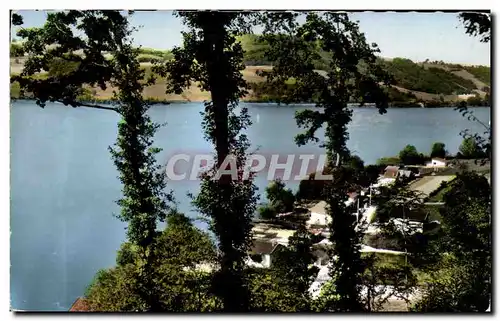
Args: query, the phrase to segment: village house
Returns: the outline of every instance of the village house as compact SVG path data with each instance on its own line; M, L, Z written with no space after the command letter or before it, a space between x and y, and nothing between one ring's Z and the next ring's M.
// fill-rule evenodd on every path
M259 239L254 240L250 251L249 256L246 261L246 264L251 267L266 268L270 268L272 263L274 255L285 248L285 246L276 242Z
M378 178L377 183L373 185L373 187L386 186L394 183L399 176L399 169L401 169L397 166L387 166L384 171L384 174Z
M448 163L446 159L434 157L434 158L430 159L432 160L425 165L428 167L447 167L447 166Z
M327 214L326 209L327 204L325 201L321 201L311 208L310 209L310 217L306 222L306 226L309 227L317 226L321 227L328 226L331 222L331 217Z
M325 201L321 201L309 209L310 213L310 217L306 222L306 226L310 229L316 227L323 228L328 226L331 222L331 216L327 214L326 209L328 205ZM358 198L358 194L354 192L348 194L348 200L344 204L348 207L354 204ZM358 208L356 212L351 214L358 216L359 208L359 202L358 204Z

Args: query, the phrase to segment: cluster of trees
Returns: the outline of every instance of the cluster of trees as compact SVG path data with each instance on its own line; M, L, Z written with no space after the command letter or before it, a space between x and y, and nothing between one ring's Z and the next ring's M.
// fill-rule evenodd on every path
M423 165L433 157L442 158L451 157L461 159L480 159L488 157L484 146L479 143L475 137L469 136L464 138L456 155L450 155L446 148L445 144L441 142L434 142L431 148L430 154L424 154L419 152L415 146L411 145L407 145L399 152L398 157L387 157L379 159L377 163L379 165L395 165L399 164L410 165Z
M480 95L476 95L473 97L469 97L466 102L467 104L467 106L475 107L482 106L491 106L491 99L489 94L487 93L483 99Z
M155 62L150 75L139 64L139 51L133 47L127 16L118 11L69 11L49 13L45 25L38 28L22 28L17 34L25 40L30 54L23 73L11 77L11 82L18 82L22 90L32 93L40 107L54 100L73 107L83 106L117 112L120 116L117 139L110 151L123 186L119 218L127 223L127 239L117 255L117 266L98 273L85 294L93 311L123 311L172 312L217 311L358 312L378 309L382 303L377 286L392 284L398 293L405 293L415 287L408 265L389 269L376 265L374 257L362 257L360 251L362 231L345 202L348 192L366 187L378 172L378 167L365 167L361 159L352 155L347 147L347 125L351 121L352 111L347 105L352 98L362 102L375 102L380 113L384 113L388 104L387 88L393 79L381 67L375 56L379 51L375 44L368 45L358 26L344 13L303 13L306 23L299 23L297 12L178 12L186 27L183 46L172 49L173 59ZM245 261L251 242L251 221L256 209L257 199L253 176L244 178L246 156L250 143L243 131L251 124L246 108L235 111L238 102L247 92L248 86L241 76L245 52L236 37L248 33L257 22L264 25L263 39L269 44L266 53L274 67L265 80L272 86L295 78L295 86L283 100L285 104L315 98L317 109L303 110L296 115L297 124L305 131L294 138L298 145L320 140L314 134L320 127L325 126L324 147L328 156L327 168L334 178L315 189L328 204L327 211L332 218L330 226L329 273L331 280L322 288L319 298L312 300L309 289L317 273L311 252L312 238L303 225L299 227L270 271L247 268ZM144 87L153 84L157 77L168 77L166 92L179 93L193 81L212 95L205 104L202 123L206 140L213 144L217 161L213 168L203 175L199 195L193 195L193 204L207 221L214 240L208 234L194 227L191 221L175 209L173 195L166 192L166 179L155 160L158 148L153 147L153 137L159 126L151 121L147 113L149 107L142 95ZM415 308L420 311L484 311L491 292L491 257L488 233L490 194L489 185L465 175L451 192L443 215L447 216L445 236L461 245L447 250L440 269ZM293 209L294 195L278 180L266 190L271 207L275 212ZM103 89L110 85L116 88L116 102L107 106L85 103L78 99L88 87L99 86ZM32 78L40 70L47 70L55 58L73 62L71 69L55 69L50 77L39 79ZM314 62L321 58L318 47L332 57L328 62L327 77L317 74ZM227 167L226 159L233 159L238 171L237 181L226 173L214 178L218 169ZM472 276L453 288L447 288L449 280L463 275ZM416 151L409 147L403 156L413 161ZM22 26L22 17L13 14L11 23ZM406 200L409 195L391 190L392 195ZM167 222L166 230L158 231L157 224ZM475 268L481 268L481 276L471 274ZM399 208L402 202L383 202ZM212 268L205 271L200 267L208 265ZM464 231L463 226L475 227ZM480 210L479 215L469 213ZM461 299L456 303L457 292Z
M293 211L294 207L295 200L295 196L291 190L285 188L284 182L278 179L278 180L273 181L267 186L265 190L267 198L269 202L268 204L259 208L259 213L261 218L266 219L271 219L275 218L277 214L281 213L285 213Z

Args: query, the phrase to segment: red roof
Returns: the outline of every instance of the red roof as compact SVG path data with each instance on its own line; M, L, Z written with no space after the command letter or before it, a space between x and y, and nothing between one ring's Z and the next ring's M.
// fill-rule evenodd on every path
M76 299L76 300L73 304L69 310L69 312L89 312L91 311L89 306L85 299L81 297L80 297Z
M398 175L399 167L397 166L387 166L384 173L383 177L388 178L396 178Z
M358 193L356 192L351 192L349 193L348 194L349 198L355 199L358 195Z

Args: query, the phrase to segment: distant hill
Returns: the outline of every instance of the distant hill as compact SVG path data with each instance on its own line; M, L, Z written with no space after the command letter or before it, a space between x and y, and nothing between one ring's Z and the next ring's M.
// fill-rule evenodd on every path
M456 101L469 99L471 104L480 104L489 98L491 72L489 66L467 66L436 61L414 62L405 58L395 58L389 59L380 57L379 63L395 77L395 84L389 92L393 104L400 106L421 104L431 106L445 105ZM243 76L250 84L251 90L245 100L260 101L269 101L282 94L264 83L265 78L257 75L258 70L268 70L272 68L272 62L266 56L268 44L257 35L245 35L237 37L245 51L244 58L246 68L243 72ZM202 91L194 84L181 95L165 95L165 79L159 79L157 84L145 90L145 96L160 100L185 101L201 101L209 98L209 94ZM148 48L140 48L139 60L145 69L150 70L150 62L157 60L165 61L171 59L174 55L168 50L160 50ZM329 67L330 55L318 48L319 59L313 63L318 72L327 72ZM21 72L25 61L25 57L11 57L11 74ZM93 89L93 95L99 98L106 99L111 97L112 89L105 90ZM18 97L18 86L11 85L12 97ZM11 49L11 56L19 52L18 48L12 48L20 44L12 44Z

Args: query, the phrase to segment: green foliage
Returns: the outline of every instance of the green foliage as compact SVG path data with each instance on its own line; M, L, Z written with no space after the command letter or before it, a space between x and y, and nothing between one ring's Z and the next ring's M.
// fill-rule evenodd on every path
M12 13L11 17L11 21L12 25L17 26L18 26L23 24L23 20L22 16L16 13Z
M91 311L114 312L138 312L147 310L147 304L138 294L137 273L134 265L129 265L105 270L101 270L97 273L92 282L87 289L85 295Z
M464 104L459 104L455 109L461 113L465 117L470 121L474 121L476 124L480 125L484 128L484 132L482 134L478 133L470 133L469 129L462 130L460 134L464 139L459 149L460 151L457 155L457 157L462 157L469 158L475 155L475 157L483 158L482 163L483 164L489 159L491 159L492 147L491 132L491 128L490 124L487 125L476 117L473 112L467 108ZM463 148L463 153L461 149L461 148Z
M267 186L265 191L267 197L270 202L270 206L278 213L283 213L293 211L294 207L295 197L293 193L290 189L286 189L284 182L278 179L278 180L273 181Z
M456 179L451 183L451 188L444 196L445 205L440 211L442 218L442 237L435 241L435 246L440 257L439 267L432 272L432 278L426 288L421 300L415 304L413 309L417 311L434 312L484 312L489 306L491 302L492 287L491 278L492 272L491 249L491 237L492 233L491 218L491 188L485 177L469 172L458 174Z
M467 105L470 106L474 107L483 106L490 106L489 97L485 97L485 99L482 98L478 95L474 95L476 96L470 97L467 100Z
M324 181L323 194L328 205L328 214L332 216L331 233L330 241L335 245L329 257L338 257L330 272L335 282L335 291L339 296L339 301L326 309L338 311L362 311L359 295L360 278L363 270L359 253L360 233L354 230L355 222L350 209L346 209L344 203L347 197L347 192L352 189L353 171L347 167L333 168L337 154L341 162L349 160L350 154L345 142L348 138L347 125L351 120L352 112L347 106L348 101L374 102L380 112L384 113L388 103L387 91L378 84L389 85L392 78L385 73L377 62L375 54L379 51L375 44L368 45L357 24L349 20L347 14L324 12L321 16L315 13L307 13L305 23L301 25L296 21L297 13L286 13L268 13L265 17L266 28L263 35L270 45L267 55L274 62L272 71L267 75L267 81L272 84L279 84L291 78L296 80L294 89L284 101L285 103L307 101L315 97L316 107L322 107L323 111L307 109L296 114L297 125L306 131L298 135L295 140L298 145L303 145L310 141L317 142L316 131L326 123L324 147L327 153L328 165L332 167L334 181ZM326 75L316 73L314 63L319 57L317 47L331 55Z
M445 148L445 144L441 142L435 142L432 146L431 152L430 155L432 157L436 157L445 158L447 153L446 149Z
M301 299L296 296L296 293L288 291L288 287L280 283L276 282L275 275L268 269L257 269L253 270L247 269L247 283L249 287L250 297L250 310L253 312L297 312L301 306L297 306L298 303L303 305L303 302L297 302Z
M388 90L389 100L394 103L393 104L397 105L398 104L412 102L416 102L417 100L416 96L412 93L403 92L394 87L390 87Z
M234 12L199 12L178 12L188 29L184 35L184 44L182 48L177 47L172 50L173 60L155 66L154 70L163 76L170 75L166 90L171 93L179 93L192 82L198 82L200 88L211 93L211 101L206 102L202 122L206 139L215 145L217 161L215 167L202 178L200 193L194 198L193 203L203 215L210 219L210 228L218 239L221 267L212 280L213 291L223 302L223 309L228 312L247 311L249 307L248 289L243 274L244 260L250 244L251 221L255 211L257 199L252 177L242 180L246 158L246 151L250 145L246 135L238 134L250 125L250 119L246 108L242 108L237 115L234 111L239 101L247 92L247 86L240 71L244 69L243 60L243 51L240 44L235 37L249 32L250 26L247 19L250 14ZM225 170L225 161L229 155L233 155L239 179L234 181L230 175L224 174L217 179L213 177L218 169Z
M491 82L491 68L487 66L463 66L464 69L470 73L479 80L490 86Z
M138 247L133 244L129 242L126 242L121 245L120 249L117 253L116 262L117 266L125 266L128 264L135 264L139 258L138 253Z
M123 272L128 283L128 278L136 279L124 292L135 291L145 305L139 308L157 312L160 309L153 269L155 241L157 234L156 227L158 222L165 219L167 210L167 202L172 197L165 193L165 175L156 163L155 154L160 150L152 147L152 139L159 126L152 122L147 114L148 106L142 99L142 89L153 81L144 81L144 73L137 60L137 50L133 49L128 37L131 33L126 16L117 11L81 11L71 10L49 13L45 25L39 28L20 29L18 35L25 39L24 46L29 55L22 74L11 77L11 82L19 81L22 90L33 94L39 105L43 107L47 101L58 101L74 107L85 105L80 99L86 95L89 87L99 86L104 90L108 83L118 89L115 97L120 103L115 107L94 106L98 108L117 111L122 117L118 125L118 135L116 144L110 151L123 185L122 198L117 202L121 209L119 218L128 223L127 234L129 241L138 248L136 261L137 265L131 273L118 269L118 275ZM118 261L122 263L130 262L133 256L130 248L122 251ZM36 79L32 77L42 70L49 70L49 77L45 79ZM82 51L84 55L76 55L76 51ZM109 53L112 58L108 58L104 53Z
M23 45L20 43L11 42L10 47L10 56L11 58L24 56L24 52Z
M464 139L459 147L460 156L467 159L471 159L484 157L484 153L483 151L477 143L477 141L472 137L466 137L468 138L464 138Z
M432 278L426 284L427 288L422 298L414 304L411 310L415 312L484 312L489 307L492 288L490 284L484 284L484 277L481 273L485 268L474 263L465 264L451 257L443 260L439 265L439 269L432 274Z
M259 216L261 218L267 220L271 220L275 219L278 213L274 207L270 205L265 205L258 208Z
M361 173L359 177L359 185L365 188L366 188L375 183L376 183L385 165L382 166L378 165L369 165L365 166Z
M10 84L10 95L11 99L16 99L21 98L20 90L20 86L18 82L14 82Z
M48 72L48 76L51 77L58 77L56 78L63 77L69 75L77 70L80 64L79 62L73 61L69 61L63 58L55 58L50 62Z
M468 35L476 37L477 36L481 37L480 42L489 42L491 37L491 16L487 14L481 13L464 12L459 14L459 19L463 24L465 28Z
M169 216L166 229L157 237L154 259L151 263L152 274L155 284L152 289L155 293L159 310L169 312L193 312L214 311L218 305L217 301L210 293L210 273L195 270L198 264L206 263L214 264L216 255L215 246L208 234L194 227L189 219L183 215L174 211ZM130 311L146 311L150 309L147 303L139 297L140 289L140 258L139 254L140 248L128 242L122 245L117 258L118 267L99 272L87 290L86 296L92 310L97 311L121 312Z
M408 165L414 165L423 164L424 160L424 156L423 155L418 153L417 149L412 145L406 145L404 149L400 151L399 156L399 158L403 164Z
M458 94L469 93L476 88L475 84L471 81L455 75L450 72L440 68L436 68L432 67L428 68L417 64L408 59L400 58L395 58L390 61L384 61L383 63L387 71L394 76L396 85L403 87L410 90L419 91L436 94Z
M268 41L264 35L245 34L238 37L237 38L241 45L244 51L244 64L248 66L272 65L276 62L266 54L270 46ZM314 68L320 70L328 70L331 59L331 55L322 49L318 40L315 49L317 56L313 62Z
M173 56L170 50L160 50L149 48L142 47L138 48L139 53L139 57L144 56L153 56L163 60L169 60L174 57Z
M311 309L310 303L311 299L308 290L318 272L318 268L312 265L314 262L314 257L311 252L312 240L312 236L306 229L304 225L299 225L298 229L289 239L289 246L284 250L279 252L273 257L272 270L275 282L282 287L282 291L291 296L290 308L297 312L305 312Z
M320 200L324 197L325 180L316 179L316 175L320 173L310 173L307 179L301 180L296 194L296 199L301 200ZM321 174L326 175L332 174L330 168L325 168Z

